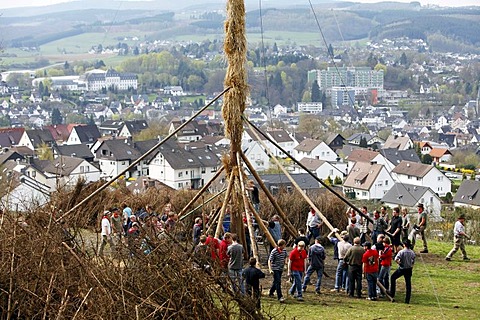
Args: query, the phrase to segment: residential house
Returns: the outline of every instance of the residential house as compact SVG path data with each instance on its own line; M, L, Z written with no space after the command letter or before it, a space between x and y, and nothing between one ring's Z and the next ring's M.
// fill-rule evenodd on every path
M164 89L163 93L166 95L177 96L185 96L186 94L181 86L166 86L168 87L164 87Z
M115 137L118 136L121 129L124 125L124 122L121 120L106 120L99 125L98 128L102 136L111 136Z
M287 107L285 107L279 104L275 105L277 106L274 106L273 110L273 114L277 117L278 117L278 115L287 113Z
M384 196L381 200L385 205L392 208L395 207L407 208L416 213L416 207L419 203L423 203L429 215L429 219L435 221L439 221L442 219L440 214L441 212L442 202L438 195L428 186L420 186L400 183L396 182L393 186Z
M349 197L364 200L380 200L390 189L393 185L394 181L385 166L377 163L361 162L356 162L352 169L350 171L343 185L343 192Z
M342 148L344 144L345 138L340 134L332 133L326 138L325 142L331 149L335 151Z
M395 167L392 172L394 179L398 182L420 186L428 186L437 194L442 197L451 191L451 180L447 177L438 169L434 166L410 161L403 161Z
M115 177L125 170L142 155L138 150L134 148L134 145L131 139L116 139L112 140L105 140L101 142L95 152L95 159L98 161L101 172L101 177L109 179ZM126 178L143 176L144 168L142 164L140 164L125 173Z
M438 141L441 143L445 144L450 148L456 148L458 145L457 137L456 134L449 134L439 133Z
M9 171L8 176L9 181L7 192L8 193L1 198L1 207L11 212L32 212L50 201L50 193L51 191L49 187L19 172Z
M42 175L37 174L34 179L41 182L50 187L51 190L57 190L61 188L72 188L81 180L87 183L92 182L97 182L100 178L100 170L95 166L84 159L67 156L59 156L52 160L42 160L34 159L31 161L31 165L43 173Z
M0 129L0 147L3 148L10 148L10 147L18 145L22 136L23 136L25 130L22 126L22 128L10 128Z
M50 95L48 100L51 102L61 102L62 100L62 99L59 93L57 92L52 92Z
M29 100L33 103L38 103L42 102L43 99L42 98L41 94L37 92L32 92L29 98Z
M33 129L31 130L25 130L18 144L19 146L23 146L27 147L31 150L35 150L40 148L44 146L50 147L55 146L56 142L51 133L48 129Z
M293 184L288 177L283 174L262 174L260 176L267 189L274 195L278 194L280 190L284 190L288 192L293 192L296 188ZM303 192L310 194L318 193L321 187L320 183L313 177L308 173L298 173L290 175Z
M171 191L176 190L163 183L158 180L145 176L137 177L134 181L127 183L127 188L134 194L141 194L146 192L151 189L158 190L167 190Z
M121 137L131 137L136 134L137 134L146 129L148 129L148 125L146 121L147 120L133 120L131 121L125 121L119 132L118 136Z
M433 148L433 147L430 142L426 141L427 142L420 142L420 147L421 153L422 155L429 154Z
M85 144L90 147L101 137L101 135L96 125L78 125L73 127L68 139L65 144L69 145L80 144Z
M319 179L325 180L329 178L333 181L338 177L343 181L344 173L332 163L328 162L328 161L310 158L304 157L299 162L303 165L310 171L314 173ZM295 172L298 173L304 173L307 172L300 167L296 167Z
M385 142L383 146L384 149L394 148L400 150L405 150L414 148L414 144L412 140L407 136L404 136L390 135Z
M309 139L305 139L299 144L295 147L293 155L297 160L301 160L305 157L313 159L317 159L327 161L336 161L338 156L326 143L320 140Z
M396 166L404 160L409 161L420 163L421 161L415 149L400 150L396 149L382 149L378 152L386 159L386 163L387 169L391 172L395 166ZM379 163L382 163L379 157L378 159L373 159Z
M54 125L44 126L44 129L46 129L50 131L57 145L61 145L68 140L68 138L75 124L56 124L58 125Z
M175 189L195 189L200 188L214 176L221 165L221 159L213 149L209 147L202 149L192 149L187 145L183 147L173 142L168 141L161 145L149 163L149 177L156 179Z
M462 182L455 195L453 199L453 203L455 207L468 207L476 210L480 209L480 181L474 180L470 180L464 179Z
M294 149L296 146L296 142L285 130L281 129L277 129L271 130L266 131L266 134L281 147L290 154L293 155ZM275 147L270 150L275 157L285 158L289 157L279 149Z
M259 172L268 170L270 167L270 158L267 152L257 138L250 129L246 129L243 133L242 144L242 149L244 153L256 171L260 171ZM265 144L270 151L275 147L265 138L259 134L260 139L262 139L263 144Z
M196 120L192 120L187 124L175 135L179 142L188 142L200 140L204 136L208 135L207 127L205 123L200 123ZM179 127L186 122L182 120L175 119L171 122L169 130L169 134L172 134Z
M95 162L94 161L94 155L89 147L85 144L77 144L75 145L58 145L53 148L54 152L54 157L63 156L75 157L78 158L83 159L91 163Z
M377 136L373 136L369 134L361 133L356 133L346 139L347 143L354 145L361 146L363 140L367 144L363 147L378 147L385 142L382 139Z
M437 164L442 163L449 162L451 161L453 156L449 149L443 148L433 148L429 153L432 158L432 161Z
M10 160L17 161L17 159L21 161L25 159L25 157L16 151L15 150L11 150L7 148L4 148L4 149L0 151L0 166Z
M23 98L21 94L17 92L11 94L10 99L9 99L12 104L18 104L22 102L23 102Z

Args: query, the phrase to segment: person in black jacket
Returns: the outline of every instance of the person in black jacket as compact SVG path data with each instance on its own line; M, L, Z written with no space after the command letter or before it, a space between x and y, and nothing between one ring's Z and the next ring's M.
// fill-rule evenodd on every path
M261 307L260 298L260 289L259 280L266 277L265 275L260 269L256 268L257 259L253 257L249 259L249 267L243 270L243 278L245 279L246 287L246 291L248 296L252 297L255 302L255 305L258 311Z

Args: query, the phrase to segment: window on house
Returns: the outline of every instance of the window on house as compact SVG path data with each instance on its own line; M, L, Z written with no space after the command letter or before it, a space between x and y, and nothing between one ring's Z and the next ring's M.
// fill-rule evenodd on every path
M83 173L84 173L84 166L80 166L80 172Z
M32 177L35 178L36 176L36 171L32 171Z
M443 181L443 176L438 176L437 179L439 182L442 181Z
M212 167L211 172L216 172L217 171L217 167Z
M412 179L413 177L409 175L407 177L408 179Z
M201 169L201 173L204 174L206 173L206 168L202 167Z
M366 197L367 196L367 192L366 191L362 191L362 196Z
M183 172L179 172L178 175L179 178L183 177Z
M388 186L388 182L390 181L386 180L385 181L385 186Z

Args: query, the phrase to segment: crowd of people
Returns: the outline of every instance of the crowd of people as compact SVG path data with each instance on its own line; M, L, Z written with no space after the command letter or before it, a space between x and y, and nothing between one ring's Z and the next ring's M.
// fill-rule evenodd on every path
M307 214L305 228L299 228L298 235L294 240L292 250L288 252L287 243L282 237L281 217L275 215L268 221L262 221L275 242L268 251L268 270L273 279L267 296L278 299L281 304L286 300L282 292L282 280L285 269L291 285L287 293L298 301L304 301L304 294L311 283L312 277L316 278L314 285L315 294L322 294L322 281L325 270L326 251L324 245L329 241L333 246L333 257L337 262L334 285L329 291L336 293L344 292L351 298L362 298L362 289L366 289L367 294L366 299L372 301L388 296L393 300L395 296L397 280L403 276L405 283L405 303L410 303L411 295L411 282L416 255L413 250L418 236L422 239L423 248L419 252L424 254L428 252L427 240L425 235L428 217L423 204L417 204L418 214L417 218L410 218L407 209L393 208L390 217L388 208L382 207L369 213L366 205L358 212L350 207L346 213L349 222L342 231L335 228L325 238L321 234L323 222L320 216L312 207ZM249 232L245 213L243 218L246 242L240 241L241 237L230 230L230 209L227 208L225 218L221 225L223 235L219 240L201 217L195 217L191 236L196 266L209 270L213 266L218 266L224 276L230 279L231 289L236 293L250 296L255 302L256 309L260 309L260 279L267 277L258 267L258 260L253 257ZM172 211L171 204L167 204L160 215L155 213L152 207L148 205L134 214L131 208L124 204L121 211L116 208L104 212L101 222L102 241L98 255L103 256L104 248L108 243L113 250L120 243L126 243L132 256L138 250L148 253L148 246L142 246L143 233L147 230L152 230L154 235L173 231L178 221L177 215ZM445 259L449 260L460 249L464 260L469 260L465 248L465 241L468 237L464 226L465 216L458 217L454 230L455 239L454 246ZM248 184L249 191L255 192L253 186ZM363 279L366 279L367 287L362 287ZM248 262L248 267L244 268L245 258ZM394 262L398 266L392 273ZM255 227L255 236L259 229Z

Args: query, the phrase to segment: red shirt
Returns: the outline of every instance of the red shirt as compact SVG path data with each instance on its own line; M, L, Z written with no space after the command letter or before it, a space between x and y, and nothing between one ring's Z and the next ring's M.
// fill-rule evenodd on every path
M290 267L291 271L299 271L303 272L305 269L305 260L307 257L307 253L304 249L300 251L299 252L298 247L294 247L296 248L291 251L289 258L291 262Z
M217 253L220 249L220 247L219 240L211 236L208 236L206 241L205 244L209 246L212 260L217 260L219 257ZM228 245L227 246L228 248Z
M219 253L220 263L223 268L227 268L228 267L229 257L227 254L227 251L229 244L226 240L222 240L220 243L219 247L220 247Z
M379 255L377 250L371 249L369 249L363 254L362 261L364 264L364 272L367 273L373 273L378 272L379 266L378 261Z
M388 246L386 245L380 256L381 262L380 261L381 266L391 266L392 262L392 258L393 254L392 248L389 244Z

